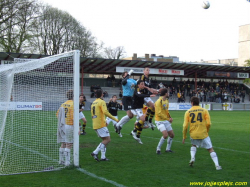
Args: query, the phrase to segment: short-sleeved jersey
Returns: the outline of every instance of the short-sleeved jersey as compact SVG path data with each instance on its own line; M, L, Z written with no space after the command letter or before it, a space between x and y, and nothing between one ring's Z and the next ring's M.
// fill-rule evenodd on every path
M65 123L68 125L73 125L74 111L74 109L73 100L67 100L66 102L61 105L61 108L62 106L65 110ZM58 115L59 109L57 112L57 117Z
M117 116L117 113L118 109L122 109L122 106L117 102L110 101L107 106L108 109L110 114L114 116Z
M123 96L127 96L132 97L135 89L135 87L137 84L137 82L133 79L129 78L128 80L127 78L127 82L126 85L122 85L123 92Z
M91 108L91 112L93 125L93 129L99 129L106 126L106 122L105 115L113 120L117 121L118 123L118 119L117 119L108 112L105 101L99 98L98 98L92 103Z
M204 138L208 137L208 132L211 124L210 117L210 116L207 110L199 106L193 106L192 108L187 111L186 111L184 119L183 130L183 139L186 139L186 136L188 125L190 125L189 131L191 139L206 139Z
M147 89L144 89L140 90L137 86L134 92L133 98L133 102L132 109L142 109L144 104L144 98L146 97L150 97L150 94L147 94Z
M168 108L169 108L169 102L167 98L165 101L164 101L162 97L158 97L160 98L155 102L155 120L158 121L162 121L169 120L170 116Z
M144 82L145 86L151 88L151 82L148 76L147 78L143 73L143 75L141 75L140 80L142 80ZM150 93L148 92L150 91L146 90L148 94Z
M81 108L85 106L85 102L83 101L84 102L80 102L79 107L79 109L83 109Z

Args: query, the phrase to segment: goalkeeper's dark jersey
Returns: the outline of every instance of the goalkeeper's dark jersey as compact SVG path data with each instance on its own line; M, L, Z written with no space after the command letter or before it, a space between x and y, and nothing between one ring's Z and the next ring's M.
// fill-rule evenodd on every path
M141 109L143 108L144 100L145 97L150 97L150 94L148 94L148 90L146 89L140 90L137 86L134 92L133 98L133 102L132 109Z
M117 113L118 109L122 109L122 105L120 105L120 104L116 102L110 101L107 106L108 109L110 114L114 116L117 116Z
M143 73L143 75L141 75L140 80L142 80L144 82L145 86L151 88L151 82L148 76L147 78ZM145 89L147 94L150 94L150 92L146 89Z

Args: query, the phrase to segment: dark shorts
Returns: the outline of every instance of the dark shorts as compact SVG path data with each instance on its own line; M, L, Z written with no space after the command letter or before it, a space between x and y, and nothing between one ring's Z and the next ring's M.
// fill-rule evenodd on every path
M132 109L133 99L132 97L124 96L123 95L122 101L123 107L124 105L124 110L127 111Z

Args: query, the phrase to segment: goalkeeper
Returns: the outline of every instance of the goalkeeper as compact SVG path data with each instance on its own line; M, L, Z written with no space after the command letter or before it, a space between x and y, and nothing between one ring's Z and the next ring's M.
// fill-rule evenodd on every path
M69 166L70 164L70 153L73 143L73 129L74 131L73 122L74 113L73 94L73 90L69 90L68 92L67 90L67 96L68 100L62 104L60 108L58 110L56 116L57 114L58 122L58 131L57 136L58 134L58 138L57 142L60 143L61 143L61 147L59 149L59 164L64 164L65 166Z

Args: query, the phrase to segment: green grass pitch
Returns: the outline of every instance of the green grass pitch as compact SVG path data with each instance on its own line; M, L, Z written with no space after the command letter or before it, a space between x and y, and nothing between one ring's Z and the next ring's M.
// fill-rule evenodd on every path
M188 165L190 158L190 141L188 136L185 144L181 144L182 138L182 126L185 111L170 111L174 120L172 125L175 135L172 147L173 153L165 153L166 141L162 147L162 155L156 155L156 147L162 134L157 130L143 129L141 138L143 145L138 144L132 137L130 133L133 128L135 119L132 119L122 130L123 137L121 138L115 133L112 124L108 126L111 136L111 141L107 148L106 156L111 160L108 162L97 162L89 155L101 141L92 128L90 111L85 111L84 113L88 121L85 136L80 136L80 160L81 172L76 168L66 168L59 171L55 171L38 173L0 176L0 186L3 187L36 187L63 187L74 186L101 187L120 186L135 187L184 186L190 186L190 182L209 182L213 181L218 182L247 182L250 187L250 111L210 111L212 125L209 133L214 149L217 153L222 170L216 171L212 160L208 152L202 148L198 148L196 156L196 161L193 168ZM119 111L119 119L125 115L125 111Z

